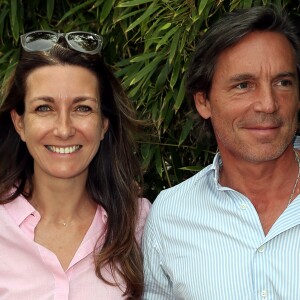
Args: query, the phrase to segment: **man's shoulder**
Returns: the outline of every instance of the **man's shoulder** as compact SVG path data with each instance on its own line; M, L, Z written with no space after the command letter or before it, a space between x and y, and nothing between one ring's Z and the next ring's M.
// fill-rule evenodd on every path
M206 192L204 187L204 190L203 187L207 186L207 179L208 181L212 171L212 165L209 165L188 179L179 184L161 191L157 198L155 200L152 209L159 209L160 211L166 209L168 210L175 204L186 202L189 199L193 199L192 195L199 194L200 189L203 194L207 193Z

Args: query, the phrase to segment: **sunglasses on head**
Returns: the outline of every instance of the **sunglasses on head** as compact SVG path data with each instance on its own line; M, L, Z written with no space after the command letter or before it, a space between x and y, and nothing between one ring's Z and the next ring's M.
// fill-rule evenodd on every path
M60 37L64 37L67 43L70 48L83 53L92 54L96 54L100 52L102 47L103 39L102 37L96 34L87 32L80 31L76 31L67 33L59 33L51 31L38 30L21 35L21 43L24 50L28 52L39 51L47 51L51 49L58 41Z

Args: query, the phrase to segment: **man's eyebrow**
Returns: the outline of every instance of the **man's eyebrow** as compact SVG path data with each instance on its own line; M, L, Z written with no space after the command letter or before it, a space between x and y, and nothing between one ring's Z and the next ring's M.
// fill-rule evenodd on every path
M229 78L228 81L229 83L242 82L240 81L255 80L257 77L255 75L248 73L242 73L240 74L236 74ZM275 75L274 78L280 78L287 77L295 79L297 78L297 76L295 72L288 71L284 71L286 72L282 72Z
M252 79L254 79L257 77L252 74L248 73L243 73L239 74L236 74L229 78L228 81L229 82L234 82L232 83L236 82L245 81Z
M276 78L285 77L289 77L295 79L297 78L297 76L295 72L291 72L287 71L285 72L279 73L276 77Z

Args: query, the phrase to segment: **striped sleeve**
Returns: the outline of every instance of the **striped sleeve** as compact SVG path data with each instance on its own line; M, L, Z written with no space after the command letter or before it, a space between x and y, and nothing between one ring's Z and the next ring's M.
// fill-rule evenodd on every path
M144 233L142 247L144 255L144 267L145 287L145 291L144 295L142 299L153 300L168 300L175 299L172 294L171 282L168 277L165 273L162 267L163 258L162 253L159 242L159 235L155 227L156 223L154 219L154 215L151 211L146 224Z

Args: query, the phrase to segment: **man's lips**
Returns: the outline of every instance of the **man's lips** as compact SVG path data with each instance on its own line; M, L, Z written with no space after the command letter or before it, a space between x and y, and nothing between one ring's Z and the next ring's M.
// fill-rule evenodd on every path
M274 117L268 116L270 117L266 117L254 119L247 119L241 120L240 124L239 122L239 127L244 129L255 130L272 130L277 129L283 125L281 118L276 117L272 116Z
M255 130L272 130L277 129L281 126L249 126L247 127L243 127L244 129Z

